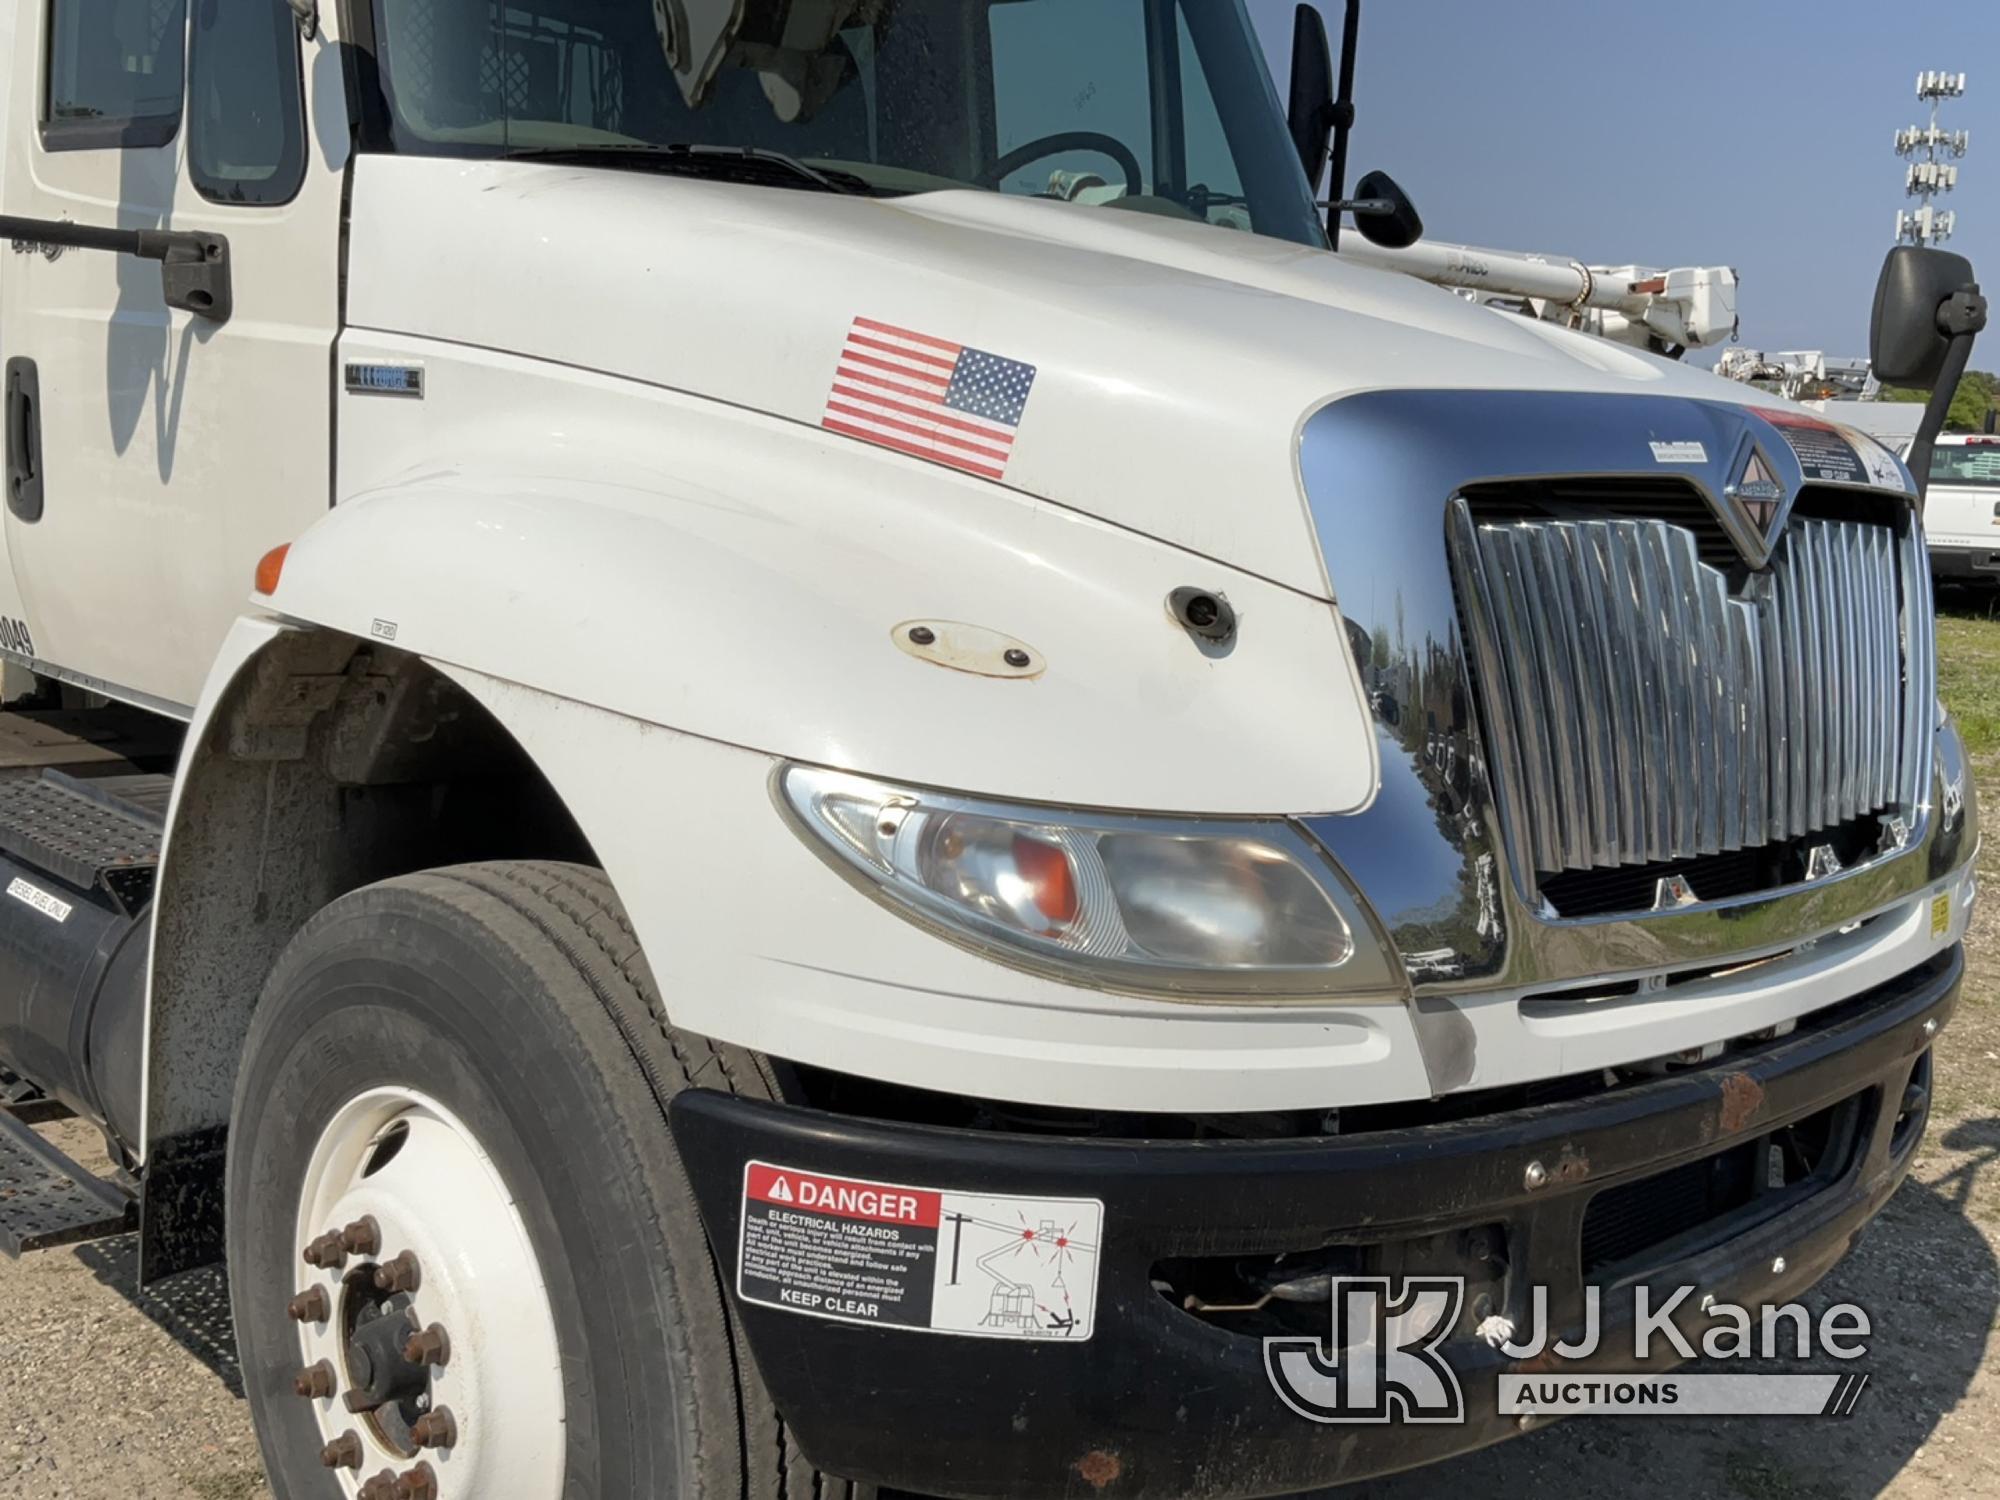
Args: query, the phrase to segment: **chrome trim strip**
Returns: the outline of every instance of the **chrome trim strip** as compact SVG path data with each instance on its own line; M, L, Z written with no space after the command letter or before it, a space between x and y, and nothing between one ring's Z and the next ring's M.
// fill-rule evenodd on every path
M1448 995L1693 966L1808 939L1897 904L1933 879L1933 857L1954 869L1972 850L1958 834L1941 841L1932 802L1935 666L1928 650L1918 652L1904 701L1901 801L1913 809L1909 844L1814 884L1656 913L1563 921L1537 906L1501 868L1501 831L1491 783L1507 752L1487 764L1447 552L1446 506L1462 488L1479 482L1564 477L1679 477L1723 517L1735 514L1723 497L1727 463L1659 465L1649 442L1694 440L1731 463L1750 435L1789 496L1804 486L1803 472L1783 434L1746 407L1665 397L1531 392L1379 391L1342 398L1314 412L1301 427L1300 475L1332 590L1344 616L1375 717L1382 785L1364 812L1305 820L1373 905L1431 1014ZM1767 694L1784 694L1789 724L1805 721L1806 673L1788 671L1778 643L1766 637L1760 670ZM1929 583L1920 548L1901 552L1903 631L1929 633ZM1884 524L1907 536L1914 518L1910 493L1849 488L1841 492L1881 504ZM1631 744L1650 777L1675 771L1661 725ZM1773 782L1770 813L1806 805L1799 776ZM1458 1063L1429 1056L1435 1082L1453 1087ZM1774 763L1795 763L1799 746L1771 746ZM1616 588L1637 564L1613 559Z

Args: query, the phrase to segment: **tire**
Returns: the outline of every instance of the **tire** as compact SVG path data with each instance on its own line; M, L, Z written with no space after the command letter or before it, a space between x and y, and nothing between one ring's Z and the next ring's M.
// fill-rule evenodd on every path
M297 1395L303 1324L287 1316L287 1303L317 1271L301 1263L311 1182L350 1102L385 1091L416 1090L476 1141L541 1275L560 1368L536 1361L537 1379L560 1389L561 1415L550 1415L544 1452L559 1451L563 1500L849 1500L855 1487L812 1471L799 1455L743 1348L664 1116L667 1100L691 1085L775 1098L779 1079L765 1059L672 1030L631 925L601 871L553 862L499 862L428 871L361 889L335 901L303 927L271 973L248 1035L234 1102L226 1182L227 1246L243 1380L277 1500L327 1500L354 1493L320 1462L330 1423L350 1422L337 1403ZM496 1388L512 1380L499 1350L454 1353L461 1382L491 1365ZM475 1433L439 1471L476 1474ZM382 1469L373 1452L349 1485Z

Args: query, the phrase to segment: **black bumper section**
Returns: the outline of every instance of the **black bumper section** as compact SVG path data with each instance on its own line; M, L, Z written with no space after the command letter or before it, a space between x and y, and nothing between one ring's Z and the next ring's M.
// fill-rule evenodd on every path
M1931 572L1935 578L1954 581L1977 580L2000 581L2000 548L1971 548L1933 545L1928 550Z
M671 1125L757 1364L804 1451L821 1468L855 1479L942 1496L1266 1496L1355 1480L1482 1446L1520 1430L1516 1419L1496 1413L1496 1374L1516 1367L1470 1337L1445 1346L1466 1395L1463 1425L1320 1425L1293 1414L1270 1387L1260 1339L1227 1331L1184 1311L1151 1285L1162 1260L1302 1250L1361 1235L1386 1239L1498 1222L1507 1228L1509 1312L1522 1315L1529 1286L1547 1285L1556 1328L1577 1326L1585 1277L1580 1233L1587 1204L1602 1189L1707 1156L1858 1096L1859 1124L1849 1165L1818 1189L1643 1273L1654 1288L1695 1285L1728 1303L1777 1303L1797 1295L1831 1269L1906 1173L1921 1120L1894 1128L1914 1066L1955 1002L1964 962L1956 949L1838 1009L1835 1019L1719 1064L1583 1100L1444 1125L1305 1141L1167 1143L1028 1137L872 1122L690 1090L673 1101ZM1105 1213L1095 1335L1086 1342L996 1340L839 1323L734 1298L745 1163L752 1159L872 1181L991 1193L1101 1198ZM1604 1296L1605 1337L1594 1360L1567 1369L1634 1370L1627 1296ZM1547 1165L1548 1184L1531 1192L1523 1179L1531 1161ZM1689 1298L1683 1329L1705 1327Z

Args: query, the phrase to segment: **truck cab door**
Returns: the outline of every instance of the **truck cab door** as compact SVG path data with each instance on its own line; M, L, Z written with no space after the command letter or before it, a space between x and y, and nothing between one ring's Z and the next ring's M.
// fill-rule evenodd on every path
M17 237L0 276L0 348L9 374L9 477L4 532L13 589L0 582L0 657L131 700L171 710L192 704L227 626L243 609L258 556L301 533L330 503L332 349L337 331L341 192L349 139L336 44L326 30L304 41L286 0L52 0L19 8L0 210L44 225L204 232L226 237L233 308L226 322L167 304L158 262Z

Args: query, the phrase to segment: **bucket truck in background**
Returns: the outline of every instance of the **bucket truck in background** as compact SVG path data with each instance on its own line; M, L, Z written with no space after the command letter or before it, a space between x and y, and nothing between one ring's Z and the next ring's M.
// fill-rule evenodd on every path
M1728 266L1680 267L1664 270L1633 265L1601 267L1557 257L1482 248L1427 239L1402 249L1392 249L1352 236L1339 249L1343 256L1447 287L1481 305L1505 307L1539 319L1674 358L1724 341L1737 333L1737 272Z

